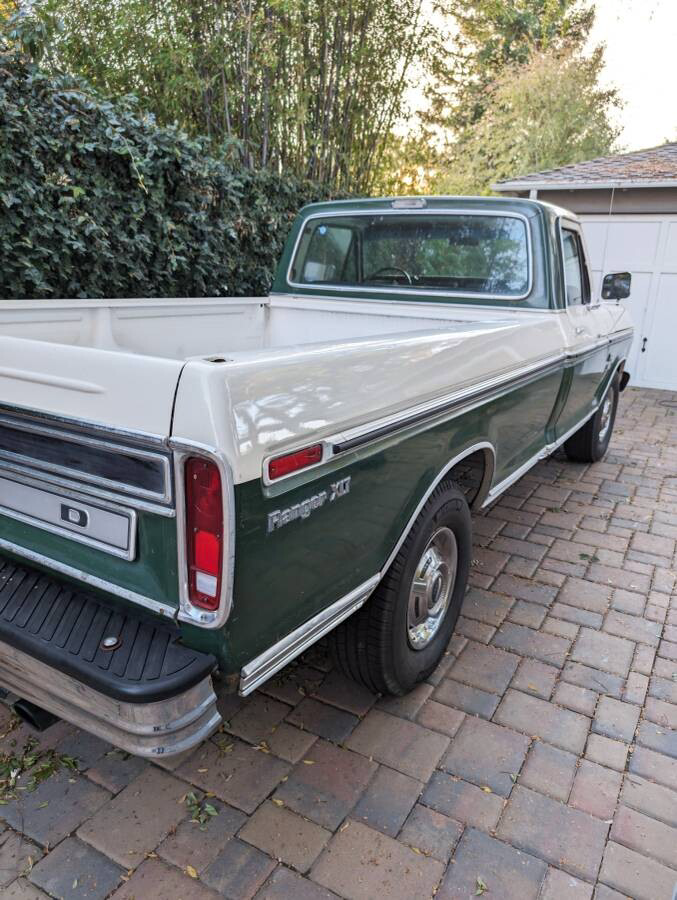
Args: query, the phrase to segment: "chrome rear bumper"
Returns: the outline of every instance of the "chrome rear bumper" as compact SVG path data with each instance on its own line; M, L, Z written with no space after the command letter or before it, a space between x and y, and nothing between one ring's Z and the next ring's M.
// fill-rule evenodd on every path
M14 693L130 753L140 756L154 758L173 755L194 747L214 732L222 721L216 707L216 698L210 676L173 697L156 702L136 703L113 699L0 640L0 684Z

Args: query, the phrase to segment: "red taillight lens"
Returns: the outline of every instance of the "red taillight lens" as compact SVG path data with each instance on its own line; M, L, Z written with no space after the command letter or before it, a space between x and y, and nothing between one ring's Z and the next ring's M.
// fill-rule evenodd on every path
M208 459L197 457L190 457L185 464L186 535L189 599L195 606L212 611L218 609L221 590L223 551L223 506L221 480L218 467Z
M269 461L268 468L268 472L270 480L274 480L290 473L322 461L322 444L317 444L295 452L277 457Z

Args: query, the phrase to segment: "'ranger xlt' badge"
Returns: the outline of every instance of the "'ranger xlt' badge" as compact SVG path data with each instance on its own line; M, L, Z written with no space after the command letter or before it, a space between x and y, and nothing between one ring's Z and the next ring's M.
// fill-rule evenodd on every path
M350 476L331 483L328 490L323 490L300 502L284 509L272 511L268 514L267 529L269 533L284 526L297 519L307 519L313 511L319 508L328 502L332 502L344 496L350 492L351 477Z

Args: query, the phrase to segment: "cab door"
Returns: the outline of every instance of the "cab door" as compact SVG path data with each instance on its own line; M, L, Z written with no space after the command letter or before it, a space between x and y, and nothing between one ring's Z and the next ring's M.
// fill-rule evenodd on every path
M572 220L559 219L560 247L566 307L563 319L563 329L565 333L565 347L569 355L564 376L568 384L566 400L556 426L557 438L562 436L591 414L598 404L600 391L611 362L607 339L611 325L611 318L606 306L591 295L591 284L583 237L580 225Z

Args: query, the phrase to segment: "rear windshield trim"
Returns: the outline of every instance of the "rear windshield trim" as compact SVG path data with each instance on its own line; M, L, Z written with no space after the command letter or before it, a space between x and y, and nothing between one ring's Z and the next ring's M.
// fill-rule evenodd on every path
M304 218L295 240L286 275L287 284L293 288L297 288L316 294L320 292L330 291L341 294L347 292L361 294L393 294L422 298L426 296L488 300L498 300L505 304L526 299L531 293L533 285L533 269L531 232L529 220L525 215L513 211L483 210L454 207L455 208L403 209L384 209L380 208L344 211L329 211L312 214ZM516 295L460 291L445 291L429 287L422 289L413 289L396 286L333 285L320 283L315 285L292 281L292 271L306 225L312 220L324 218L353 218L357 216L376 216L378 215L416 216L423 219L432 215L443 215L512 218L522 221L525 227L527 248L527 286L524 293Z

